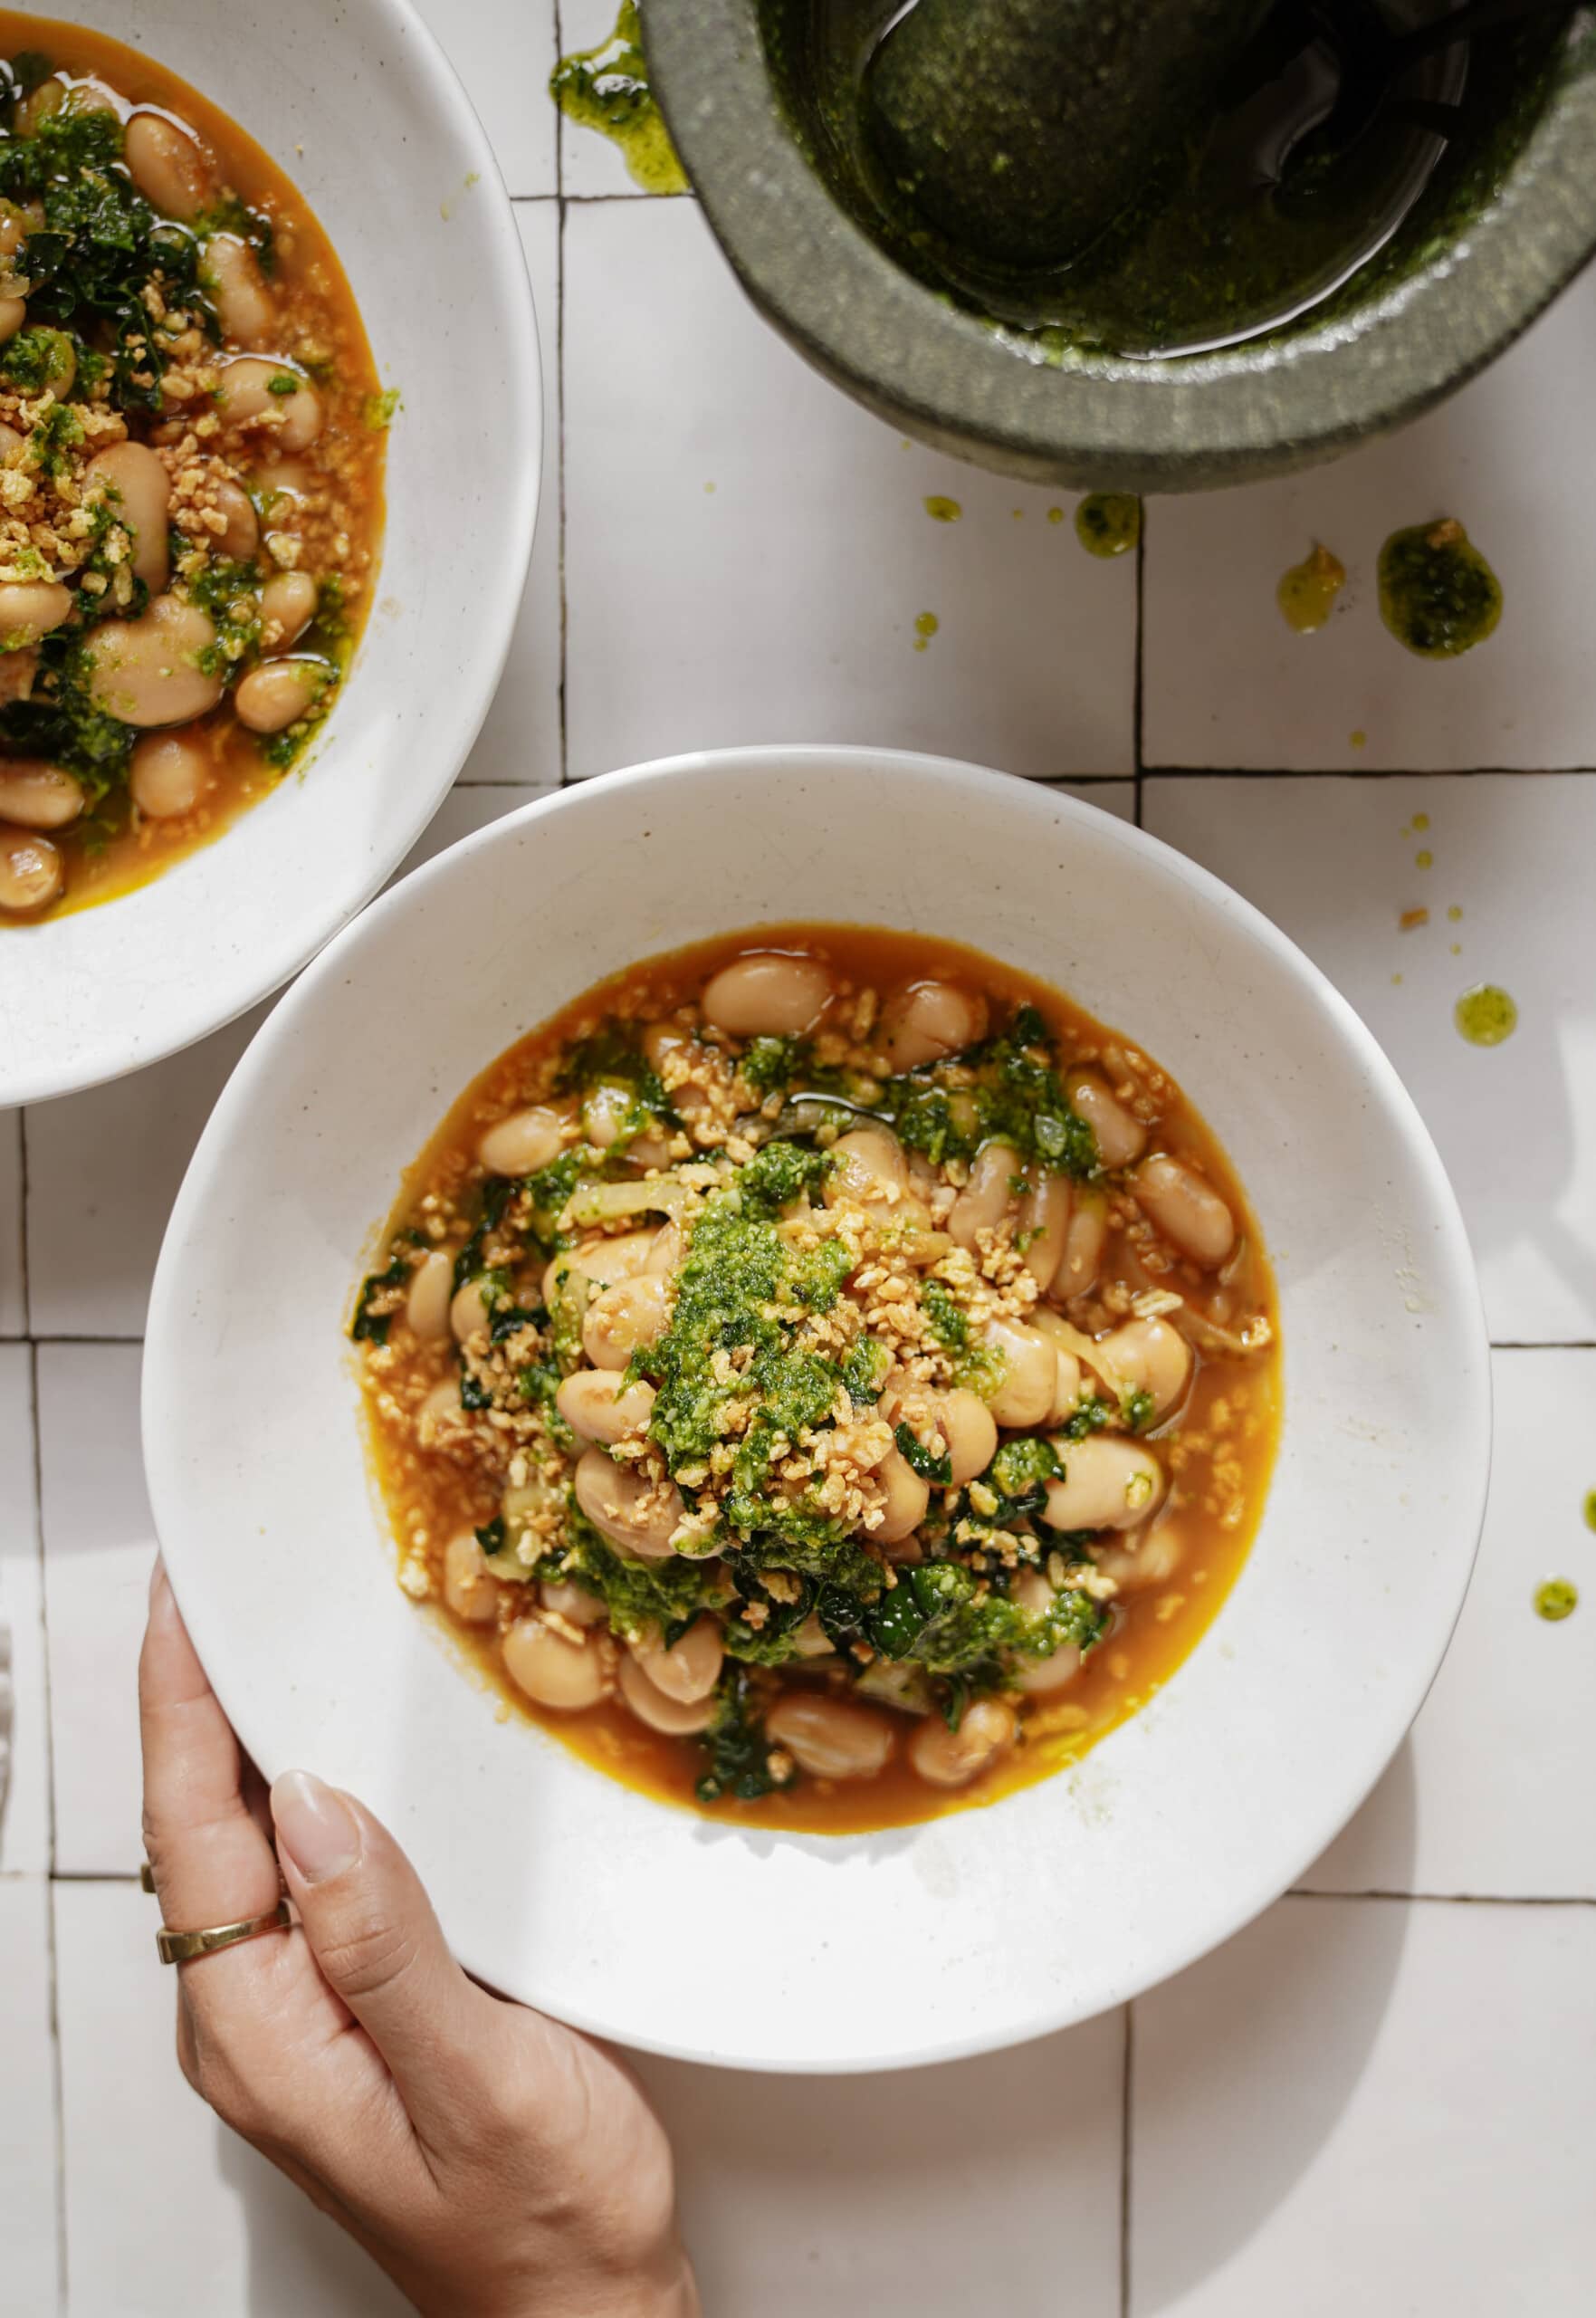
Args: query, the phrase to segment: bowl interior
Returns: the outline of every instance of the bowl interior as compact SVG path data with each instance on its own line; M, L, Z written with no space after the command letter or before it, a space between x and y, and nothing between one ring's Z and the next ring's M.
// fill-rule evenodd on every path
M1038 788L926 759L805 749L729 752L592 783L495 825L404 883L320 957L262 1030L212 1117L175 1212L152 1299L145 1375L145 1446L156 1518L179 1598L222 1700L266 1772L303 1762L365 1796L412 1849L468 1966L517 1997L627 2042L718 2062L797 2070L881 2067L991 2046L1092 2014L1189 1961L1283 1890L1348 1816L1385 1765L1431 1681L1462 1597L1483 1512L1489 1432L1483 1323L1459 1217L1432 1147L1396 1077L1351 1011L1283 936L1200 870L1107 815ZM1156 1700L1071 1772L986 1808L856 1839L749 1834L655 1803L591 1771L536 1728L501 1719L394 1584L392 1551L361 1456L354 1374L339 1325L400 1175L456 1092L507 1043L604 972L713 930L792 918L793 915L948 931L1062 986L1173 1069L1224 1141L1255 1201L1278 1272L1285 1337L1285 1416L1280 1459L1257 1545L1210 1633Z
M320 216L349 276L382 379L403 398L388 442L387 529L375 603L345 692L302 768L219 838L145 887L101 906L0 934L0 1106L91 1084L155 1059L219 1026L282 982L375 891L420 833L457 771L489 703L506 651L533 532L540 452L539 367L530 292L514 222L485 139L449 66L404 0L354 0L330 10L313 0L283 0L268 14L197 8L191 0L152 0L139 14L139 43L212 98L273 156ZM66 0L52 14L127 39L129 26L114 0ZM456 558L469 553L471 586L463 588Z

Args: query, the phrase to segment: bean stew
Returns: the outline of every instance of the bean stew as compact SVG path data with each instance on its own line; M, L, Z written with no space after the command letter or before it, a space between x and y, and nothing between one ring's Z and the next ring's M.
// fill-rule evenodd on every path
M0 11L0 928L124 893L219 832L294 763L332 705L370 599L380 540L387 401L339 259L301 196L240 127L165 68L131 48L82 28Z
M953 943L855 927L795 926L731 936L644 963L590 991L515 1045L466 1091L412 1170L354 1314L369 1435L407 1595L434 1607L491 1685L594 1763L657 1796L761 1825L835 1832L904 1823L1007 1792L1075 1759L1155 1692L1202 1636L1240 1567L1260 1518L1281 1404L1275 1288L1257 1223L1225 1156L1180 1087L1138 1047L1029 977Z

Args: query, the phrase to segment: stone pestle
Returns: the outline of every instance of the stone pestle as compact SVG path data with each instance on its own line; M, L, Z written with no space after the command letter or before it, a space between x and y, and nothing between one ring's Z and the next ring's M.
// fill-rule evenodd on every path
M870 62L865 82L865 129L881 166L927 222L969 257L1014 271L1066 263L1090 244L1163 169L1210 112L1225 78L1267 9L1268 0L919 0L894 24Z

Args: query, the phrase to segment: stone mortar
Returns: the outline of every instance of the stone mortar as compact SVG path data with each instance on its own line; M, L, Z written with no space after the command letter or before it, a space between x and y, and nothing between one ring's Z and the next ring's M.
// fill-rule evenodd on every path
M1578 10L1558 51L1543 101L1536 92L1496 182L1453 197L1445 215L1422 202L1391 246L1305 322L1212 353L1147 361L1075 350L1057 364L1030 358L892 255L808 149L767 53L762 0L648 0L644 28L653 84L688 173L724 250L758 308L821 372L885 420L939 449L1026 480L1073 488L1166 492L1211 487L1303 468L1420 415L1501 353L1596 250L1596 31L1589 7Z

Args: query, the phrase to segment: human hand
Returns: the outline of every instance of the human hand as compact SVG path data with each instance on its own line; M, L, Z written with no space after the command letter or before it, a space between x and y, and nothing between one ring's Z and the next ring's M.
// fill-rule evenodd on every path
M629 2071L597 2044L481 1989L454 1963L419 1880L391 1836L361 1805L302 1772L285 1772L267 1795L211 1691L158 1562L139 1671L146 1843L165 1923L177 1930L215 1926L268 1912L279 1899L279 1864L301 1922L177 1966L177 2055L186 2079L219 2114L347 2229L429 2318L694 2318L700 2301L676 2229L670 2147Z

